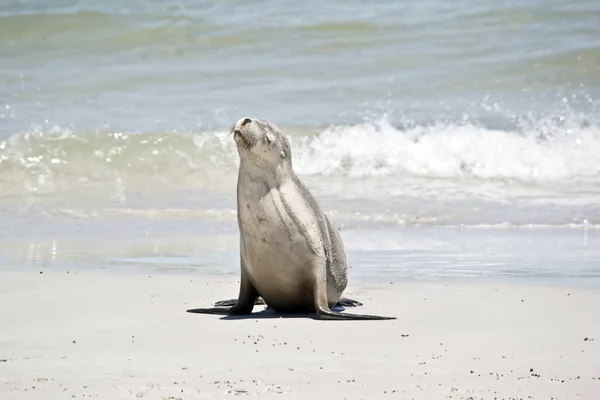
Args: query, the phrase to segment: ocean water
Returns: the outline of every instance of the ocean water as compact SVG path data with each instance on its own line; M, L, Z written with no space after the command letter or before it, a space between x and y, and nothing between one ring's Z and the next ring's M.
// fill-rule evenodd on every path
M353 266L352 273L364 279L476 278L600 284L600 3L591 0L478 2L412 1L251 2L233 1L53 1L20 0L0 2L0 221L0 268L51 267L137 267L171 270L195 268L221 273L237 273L237 227L235 219L235 182L239 158L228 130L239 117L252 116L268 119L280 126L292 139L294 166L344 237Z

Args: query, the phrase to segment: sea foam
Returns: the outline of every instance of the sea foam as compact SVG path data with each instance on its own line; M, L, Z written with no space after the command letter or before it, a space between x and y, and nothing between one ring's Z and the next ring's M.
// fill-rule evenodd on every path
M405 175L435 178L452 178L473 177L483 179L513 179L530 183L585 178L600 181L600 130L597 125L578 128L557 128L552 131L536 126L518 131L510 131L489 129L477 124L436 123L400 129L391 124L387 117L376 121L350 126L332 126L316 136L298 138L295 147L294 159L296 171L301 174L328 175L344 175L357 177Z
M334 125L312 134L299 134L284 128L292 140L294 168L299 175L311 176L364 178L373 177L406 177L430 180L453 180L458 186L463 181L508 181L530 185L559 183L562 187L582 184L597 188L600 184L600 125L593 123L577 123L544 119L531 124L519 123L510 129L490 128L476 121L442 122L396 125L386 116L354 125ZM61 182L102 183L155 182L176 185L185 182L202 181L205 187L218 174L235 175L239 161L234 142L226 131L180 132L137 134L107 132L79 133L55 127L17 134L0 143L0 187L6 192L15 187L32 191L56 188Z

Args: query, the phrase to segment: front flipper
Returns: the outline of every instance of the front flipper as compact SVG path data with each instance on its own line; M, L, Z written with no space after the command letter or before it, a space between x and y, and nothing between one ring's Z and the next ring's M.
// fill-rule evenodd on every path
M322 309L317 309L317 314L319 315L319 319L328 320L394 320L397 318L395 317L379 316L375 315L357 314L344 313L331 311L330 309Z
M242 297L241 292L239 300L235 300L235 305L231 307L221 307L205 308L189 309L185 312L204 314L231 315L246 315L251 313L258 295L255 290L254 293L249 297Z
M218 307L214 308L205 308L189 309L185 311L191 313L208 314L224 315L228 315L232 314L231 311L232 307Z
M222 307L206 308L188 309L187 312L205 314L230 315L246 315L251 313L259 295L257 291L251 283L246 274L246 271L242 263L240 282L240 286L238 299L235 302L232 307ZM231 300L227 300L223 302L226 303L231 302Z
M396 319L396 317L391 317L371 315L342 313L333 311L329 308L327 296L325 273L323 265L323 269L315 268L317 272L313 284L315 309L320 319L327 320L387 320ZM339 303L343 304L342 301L347 299L342 298ZM351 301L355 303L359 302Z
M215 307L232 307L236 305L238 301L238 299L228 299L230 300L225 300L219 301L215 303L214 304ZM263 299L259 297L254 303L254 305L265 305L265 303Z

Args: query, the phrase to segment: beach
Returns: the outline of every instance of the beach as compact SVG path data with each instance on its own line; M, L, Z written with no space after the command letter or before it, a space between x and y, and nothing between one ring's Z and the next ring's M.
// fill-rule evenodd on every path
M14 0L0 5L0 399L136 398L169 400L234 396L347 399L600 399L600 89L599 2L592 0L572 2L523 1L519 2L444 1L294 2L91 0L53 2ZM392 321L318 321L312 315L282 316L258 306L250 317L228 318L184 312L237 296L240 263L236 192L240 160L231 129L244 117L270 120L289 137L293 169L342 236L349 262L349 295L365 304L352 312L397 316Z
M188 308L206 306L217 300L235 297L238 290L236 277L207 275L200 273L157 273L53 270L53 271L0 272L0 355L1 399L96 398L192 399L236 396L255 397L362 399L384 398L421 399L595 399L600 391L600 312L600 292L591 289L505 284L399 282L367 286L352 284L346 294L365 303L361 311L398 317L390 321L318 321L311 315L283 316L258 305L248 317L225 317L185 313Z

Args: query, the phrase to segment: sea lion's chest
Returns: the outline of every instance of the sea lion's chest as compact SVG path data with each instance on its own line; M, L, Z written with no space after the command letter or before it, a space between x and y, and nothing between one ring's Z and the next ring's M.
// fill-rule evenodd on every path
M278 188L265 188L245 190L238 194L238 208L239 212L238 219L241 235L246 246L253 245L246 250L255 251L289 251L292 246L302 246L306 241L306 233L302 222L298 218L298 211L294 204L289 204L289 199L285 199L285 194Z
M265 185L244 185L243 180L238 187L238 217L242 246L242 251L247 270L254 277L257 282L263 281L263 276L267 281L279 278L283 281L287 281L304 272L307 265L313 261L315 257L324 257L324 251L317 220L313 212L303 200L300 192L291 184L278 187L269 187Z

